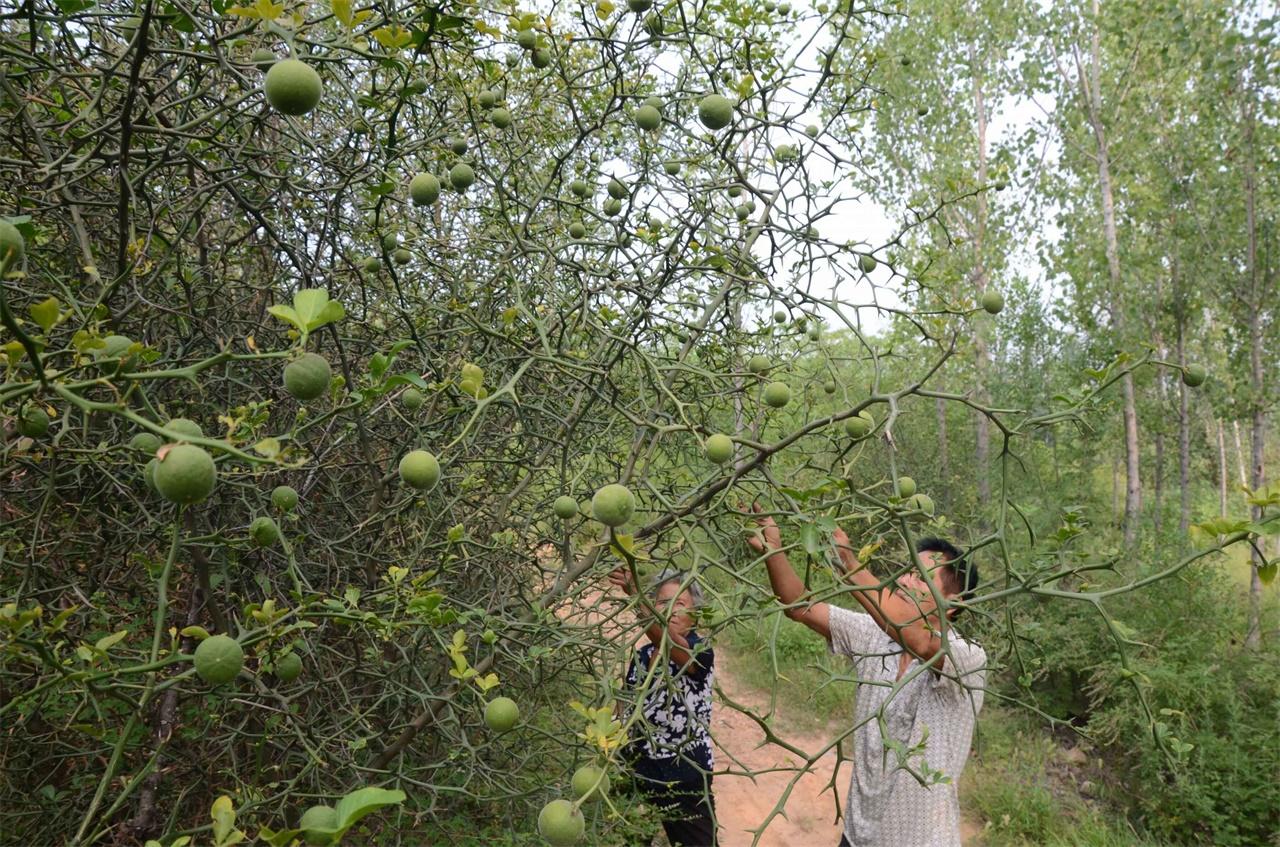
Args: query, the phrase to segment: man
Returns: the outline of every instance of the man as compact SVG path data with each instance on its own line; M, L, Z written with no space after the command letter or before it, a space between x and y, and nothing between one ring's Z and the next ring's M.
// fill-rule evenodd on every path
M708 643L693 629L693 612L702 604L701 589L681 571L668 568L655 577L648 597L654 609L668 620L665 626L656 618L643 625L649 642L637 649L627 671L624 690L641 693L640 716L631 724L630 739L623 756L631 763L637 787L660 811L663 826L671 847L713 847L716 843L712 781L713 757L710 732L714 654ZM618 568L610 574L610 582L629 596L637 593L629 568ZM660 661L665 650L667 661Z
M820 602L803 604L805 589L782 550L780 532L770 516L758 516L759 529L748 540L753 549L764 554L772 588L790 618L801 622L827 639L831 651L853 659L857 682L852 756L853 771L846 804L842 847L958 847L961 843L957 783L969 751L976 715L982 706L986 656L981 647L960 637L949 623L960 610L949 603L970 598L977 585L977 571L951 543L938 539L923 539L916 547L929 581L912 571L900 575L895 586L880 587L881 581L863 569L842 529L832 536L847 579L865 614ZM944 599L947 620L939 611L937 597Z

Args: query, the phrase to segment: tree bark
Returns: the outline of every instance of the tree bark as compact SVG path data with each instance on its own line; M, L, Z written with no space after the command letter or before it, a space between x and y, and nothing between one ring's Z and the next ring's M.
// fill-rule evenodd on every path
M1239 482L1240 486L1247 486L1249 479L1247 473L1243 447L1240 432L1239 420L1233 420L1232 425Z
M1248 323L1252 417L1250 488L1257 492L1265 484L1264 461L1266 414L1262 357L1262 320L1264 287L1259 285L1258 250L1256 204L1256 156L1254 148L1254 113L1251 87L1241 86L1243 100L1244 138L1244 192L1247 231ZM1260 646L1262 590L1259 568L1265 563L1256 545L1252 551L1248 622L1245 643L1246 649L1255 650ZM1262 507L1253 505L1250 515L1254 521L1262 519Z
M948 439L946 420L946 402L941 398L935 398L935 405L937 420L939 448L940 478L943 503L949 504L950 479Z
M1224 429L1222 421L1217 419L1217 433L1219 476L1220 517L1225 518L1227 514L1227 480L1228 476Z
M1091 57L1087 80L1082 68L1079 81L1088 107L1088 117L1097 145L1095 159L1098 170L1109 284L1109 312L1117 346L1123 345L1125 324L1120 292L1122 283L1114 199L1107 134L1101 118L1100 52L1100 0L1092 0L1094 24L1091 47ZM1137 524L1141 507L1141 490L1139 460L1139 442L1134 381L1130 371L1122 375L1123 410L1126 486L1124 521L1124 542L1131 546L1136 540Z
M1188 387L1179 380L1179 411L1178 428L1179 450L1179 479L1180 491L1179 524L1180 531L1184 537L1190 525L1190 491L1189 487L1190 465L1189 404ZM1177 359L1180 366L1185 367L1185 315L1180 311L1177 317Z
M967 47L971 72L977 141L978 185L985 186L988 180L987 121L980 53L971 41ZM979 504L984 514L991 500L989 470L990 450L990 423L985 414L977 411L975 441L976 484ZM980 298L986 290L988 280L984 257L985 234L988 212L987 194L980 190L977 194L977 216L973 236L974 262L972 281L976 298ZM976 379L975 400L984 406L990 404L986 378L989 370L989 352L985 326L990 322L981 319L975 334Z

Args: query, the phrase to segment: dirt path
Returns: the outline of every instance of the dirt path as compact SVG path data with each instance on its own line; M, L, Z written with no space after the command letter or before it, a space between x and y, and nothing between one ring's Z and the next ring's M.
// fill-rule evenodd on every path
M761 728L749 717L718 701L713 719L717 769L765 771L753 777L726 773L716 777L714 790L722 847L752 847L755 831L767 820L804 760L775 744L762 745L765 737ZM815 762L793 787L781 813L771 817L756 847L837 847L842 829L836 817L843 804L850 778L850 762L842 762L837 773L834 748ZM716 683L730 699L760 715L766 714L769 705L767 695L743 683L734 673L733 656L724 651L716 651ZM834 726L831 733L773 730L791 744L811 755L823 749L836 734ZM980 824L967 818L962 823L965 847L978 847Z

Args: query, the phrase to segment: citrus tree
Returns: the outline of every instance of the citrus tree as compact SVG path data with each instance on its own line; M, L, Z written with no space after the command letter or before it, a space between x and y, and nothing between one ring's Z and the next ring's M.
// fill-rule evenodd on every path
M837 519L859 525L870 561L881 544L907 545L923 525L949 526L892 438L913 397L971 407L992 423L1005 482L1022 438L1087 418L1101 394L1148 358L1123 358L1095 372L1046 412L997 409L931 383L988 298L901 316L913 330L911 348L884 347L863 330L861 309L909 271L895 248L920 217L877 245L844 228L842 174L859 163L855 146L811 116L871 109L875 54L835 67L852 29L877 26L872 12L733 3L567 3L551 9L472 5L111 2L34 0L0 18L5 139L0 305L4 333L0 714L5 726L3 829L12 838L61 843L334 843L352 831L394 837L444 809L501 806L555 845L609 835L627 816L607 790L628 725L617 684L634 634L614 625L602 573L670 561L713 586L711 630L767 613L769 596L740 540L750 501L758 498L789 519L789 542L820 559ZM973 541L1004 574L975 608L1030 592L1100 605L1107 592L1063 589L1059 549L1014 564L1005 534L1020 521L1018 505L998 481L995 529ZM1255 524L1222 528L1209 545L1166 571L1265 530Z

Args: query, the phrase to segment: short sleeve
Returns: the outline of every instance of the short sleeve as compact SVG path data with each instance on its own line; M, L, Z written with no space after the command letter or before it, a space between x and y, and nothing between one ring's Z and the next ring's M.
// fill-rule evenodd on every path
M884 633L869 614L855 612L835 605L829 605L829 629L830 633L829 648L831 653L843 655L857 659L865 656L884 652L883 643Z
M694 666L689 670L696 676L702 676L713 669L714 663L714 652L709 642L705 639L691 631L686 638L689 645L689 653Z
M941 672L935 676L935 687L947 694L973 698L974 709L980 708L984 692L987 673L987 657L984 649L975 643L956 636L951 636L947 640Z

